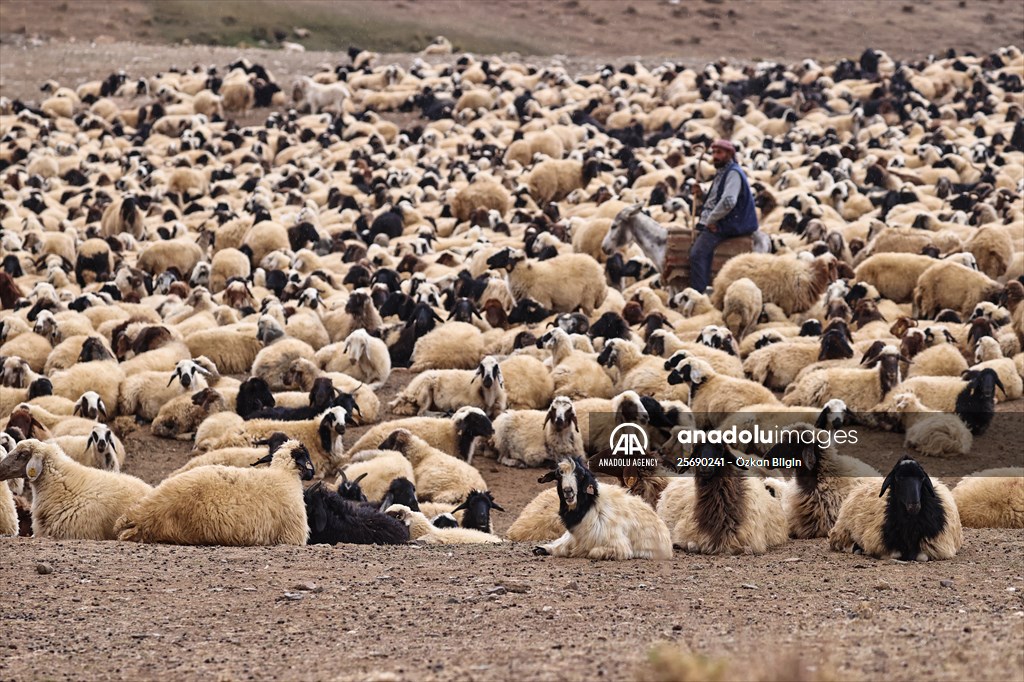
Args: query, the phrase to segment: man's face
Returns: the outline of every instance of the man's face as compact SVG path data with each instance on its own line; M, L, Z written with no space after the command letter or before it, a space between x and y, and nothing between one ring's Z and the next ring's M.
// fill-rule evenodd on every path
M712 160L715 167L720 168L724 167L731 159L731 155L729 151L721 148L712 148Z

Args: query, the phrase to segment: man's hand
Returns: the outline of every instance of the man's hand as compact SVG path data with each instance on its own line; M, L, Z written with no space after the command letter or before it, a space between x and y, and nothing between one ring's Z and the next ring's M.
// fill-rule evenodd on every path
M707 230L712 233L717 233L718 231L718 227L716 223L713 223L706 226Z
M692 195L695 199L699 199L703 197L703 191L699 183L694 182L692 186Z

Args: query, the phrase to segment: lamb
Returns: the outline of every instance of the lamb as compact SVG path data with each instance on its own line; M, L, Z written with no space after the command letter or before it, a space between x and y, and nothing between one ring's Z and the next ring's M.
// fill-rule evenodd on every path
M698 468L692 477L678 478L670 482L662 494L657 507L657 514L670 527L672 543L691 553L711 554L763 554L770 548L784 544L788 540L789 532L785 511L760 480L738 474L730 469L739 467L732 452L722 444L703 443L694 448L693 458L707 458L720 464Z
M806 374L786 389L782 402L787 405L805 405L821 408L829 399L838 398L843 400L850 409L856 412L870 410L884 399L901 380L899 362L906 361L895 346L886 345L877 356L878 364L876 368L866 369L841 367L827 368ZM874 355L866 355L864 360L869 360Z
M115 523L130 507L153 490L148 484L133 476L86 467L73 461L57 445L28 438L20 442L0 464L0 480L27 478L33 492L32 513L33 536L61 539L117 540Z
M763 301L776 304L788 315L805 311L811 307L825 290L829 283L835 279L835 260L830 253L807 262L795 256L753 253L737 255L725 263L714 279L711 301L715 308L722 309L726 291L733 282L742 278L748 278L762 293Z
M687 358L671 371L667 380L670 385L688 384L690 391L689 407L694 414L697 426L704 429L723 419L730 413L742 411L746 406L758 404L774 404L778 402L770 390L752 381L716 374L710 364L697 358Z
M578 308L586 315L590 315L605 302L607 287L603 270L593 258L584 254L563 254L545 261L528 261L523 250L507 247L488 258L488 267L495 269L504 268L508 273L508 283L517 300L528 297L536 301L542 306L557 312L572 312Z
M404 429L397 429L379 445L381 450L395 450L401 453L409 460L413 467L416 483L421 499L432 502L453 503L461 502L472 490L486 490L487 486L479 472L469 464L444 453L430 446L427 442Z
M341 471L342 481L358 481L362 490L368 499L375 500L383 499L392 481L399 477L415 482L415 476L413 468L409 461L400 452L383 450L363 450Z
M783 488L781 498L791 538L802 539L825 537L834 525L843 501L853 488L867 477L881 480L882 476L875 469L855 458L838 454L835 444L829 439L822 438L816 429L805 423L797 423L782 431L785 443L781 442L767 451L766 457L795 457L801 461L794 479Z
M347 451L354 461L359 461L358 454L366 450L373 450L394 430L400 428L408 430L426 441L434 448L465 461L472 461L474 450L482 438L488 438L493 435L493 426L491 421L479 407L465 406L456 411L450 418L416 417L394 420L376 425L367 430Z
M722 316L727 327L737 340L742 340L757 321L761 313L763 303L761 291L753 281L745 277L733 281L727 288L723 301Z
M56 438L51 441L60 447L67 455L80 464L94 468L115 472L121 471L125 461L125 452L123 444L106 425L97 424L92 430L88 436L65 436Z
M389 406L393 413L400 415L422 414L429 410L453 411L467 405L481 408L492 419L507 409L507 396L504 390L504 382L497 359L491 355L483 359L475 371L463 370L428 370L415 377Z
M308 544L336 544L340 543L385 545L390 544L406 544L410 538L409 529L401 522L375 509L341 498L337 492L327 489L322 481L318 481L303 494L310 531Z
M345 457L340 441L351 418L345 407L332 407L324 411L317 419L294 421L281 421L266 419L256 419L244 422L223 432L211 441L203 444L205 451L229 447L247 447L267 438L276 432L280 432L297 441L310 444L310 454L317 471L323 477L332 476L343 465ZM196 446L200 448L200 432L196 432Z
M913 309L916 317L932 318L943 309L949 308L965 316L970 314L978 303L985 300L994 301L1002 290L1002 286L981 272L948 260L937 262L922 273L918 279L913 294Z
M965 477L957 484L952 493L963 526L974 528L1024 528L1024 468L1016 467L983 470Z
M668 528L646 502L614 484L599 484L580 456L562 459L555 469L539 479L541 483L558 481L559 516L567 531L557 540L535 547L534 554L564 557L583 557L599 560L653 559L666 560L672 557L672 546Z
M576 414L570 399L562 396L554 399L546 412L537 410L524 410L507 412L499 416L494 423L494 441L498 462L506 466L517 467L535 467L567 457L583 455L583 445Z
M882 483L880 492L876 494L877 482L869 481L861 483L850 492L842 506L835 524L828 536L829 547L836 551L862 553L878 558L891 558L906 561L921 561L949 559L956 555L963 542L963 535L959 513L953 495L945 485L929 477L922 467L912 458L905 456L898 461Z
M399 504L392 504L384 510L387 515L403 523L408 527L411 540L421 544L500 544L504 541L500 537L474 529L460 528L439 528L433 525L430 521L422 512L410 510L407 506Z
M291 440L253 465L269 463L270 467L245 469L215 465L200 467L165 480L149 494L129 509L117 523L116 530L121 541L200 545L252 546L286 544L305 545L310 534L303 497L302 481L312 480L315 473L308 450L299 442Z

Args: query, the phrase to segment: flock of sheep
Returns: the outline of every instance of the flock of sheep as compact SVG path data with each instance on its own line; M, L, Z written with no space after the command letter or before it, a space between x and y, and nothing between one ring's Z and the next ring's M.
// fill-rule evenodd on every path
M962 526L1024 527L1024 469L990 471L964 479L952 491L925 472L930 457L970 458L975 439L989 427L997 402L1021 399L1024 368L1024 55L1012 46L986 55L944 55L905 64L869 49L857 61L692 68L627 64L573 77L564 70L462 56L377 66L374 54L352 49L348 61L285 85L257 63L175 70L131 81L123 72L73 88L47 81L40 105L0 99L0 370L0 534L186 544L501 543L489 520L499 505L473 461L485 457L513 467L555 466L539 482L556 482L528 504L506 534L543 554L611 559L671 558L674 546L700 553L760 553L796 538L827 537L831 549L909 560L949 559L963 543ZM669 283L635 243L616 249L606 237L641 210L661 224L687 222L692 185L714 174L698 149L723 136L735 142L773 252L742 254L724 263L707 295ZM753 429L767 413L807 439L796 469L740 474L735 450L708 443L690 454L709 464L678 478L648 468L598 480L593 462L619 422L640 423L665 461L676 460L681 430ZM122 471L143 454L126 451L119 437L134 421L150 424L154 436L192 441L193 459L154 487ZM908 452L885 476L816 436L852 422L863 428L905 431ZM411 379L389 403L378 397L394 368L410 368ZM402 128L389 118L392 111L417 113L417 123ZM237 124L255 108L267 115L262 125ZM370 426L354 443L345 434L353 426Z

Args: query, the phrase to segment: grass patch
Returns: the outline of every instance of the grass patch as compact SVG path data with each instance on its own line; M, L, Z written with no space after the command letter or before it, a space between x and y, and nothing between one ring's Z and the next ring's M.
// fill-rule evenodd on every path
M525 41L484 30L474 34L465 29L452 31L450 26L420 23L396 17L393 9L368 3L298 1L288 2L258 2L254 0L150 0L154 32L169 42L180 42L187 39L193 43L237 47L277 46L279 39L302 43L309 50L344 51L351 45L382 52L416 52L424 48L438 34L446 35L459 50L481 53L520 52L526 54L546 54L544 49ZM293 26L310 29L310 36L299 41L292 33Z
M839 679L829 664L816 661L812 663L795 656L770 656L765 660L743 662L705 656L684 650L678 646L665 643L655 646L649 653L647 663L637 675L637 680L643 682L729 682L733 680L748 680L752 682L834 682Z

